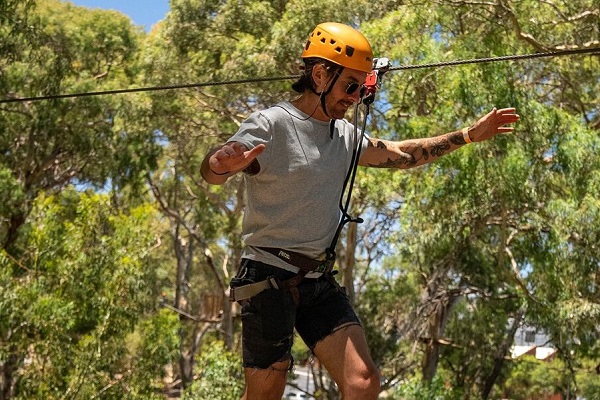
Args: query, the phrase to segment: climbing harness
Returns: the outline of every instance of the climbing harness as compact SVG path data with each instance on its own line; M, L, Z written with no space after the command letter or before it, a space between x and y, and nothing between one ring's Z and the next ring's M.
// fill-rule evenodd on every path
M336 246L342 231L348 222L362 223L363 219L359 217L352 217L349 213L350 203L363 143L365 136L366 124L369 113L370 106L374 100L375 93L379 87L383 74L389 70L390 63L387 58L374 59L374 68L368 75L365 83L361 88L361 101L355 105L353 122L354 130L354 146L350 163L343 185L339 203L341 217L329 247L325 251L325 256L323 260L313 259L302 254L288 250L270 247L256 247L259 249L274 255L287 263L297 267L299 271L294 277L284 280L272 276L262 281L231 288L230 293L230 301L240 302L248 299L267 289L289 290L297 306L300 302L298 286L308 273L317 272L323 277L332 283L338 290L343 290L333 276L338 272L333 270L336 257ZM358 132L358 108L361 102L365 107L362 129ZM333 118L330 122L330 137L332 137L335 129L335 122ZM352 88L350 84L346 91L349 95L359 89L359 85Z

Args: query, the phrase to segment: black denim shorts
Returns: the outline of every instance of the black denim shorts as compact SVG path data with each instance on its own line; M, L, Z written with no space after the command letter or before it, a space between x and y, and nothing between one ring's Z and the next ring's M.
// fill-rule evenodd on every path
M324 277L317 279L304 279L298 287L300 295L300 303L297 307L289 290L268 289L243 302L242 307L242 332L243 366L264 369L276 362L290 359L295 328L308 347L312 350L318 342L332 333L340 326L351 324L361 324L344 291ZM238 275L231 281L230 287L238 287L249 283L258 282L272 276L284 280L293 277L295 273L263 263L246 259L242 261Z

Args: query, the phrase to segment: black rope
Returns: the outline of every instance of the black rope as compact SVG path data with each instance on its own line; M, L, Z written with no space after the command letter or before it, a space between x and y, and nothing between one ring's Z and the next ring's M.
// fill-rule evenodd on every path
M363 141L365 137L366 125L370 108L368 103L365 103L365 111L362 128L359 136L358 131L358 107L360 103L356 103L354 111L354 146L350 164L342 187L342 191L339 202L339 208L341 212L341 218L339 222L330 246L326 250L326 260L331 261L336 258L336 246L342 231L346 224L350 222L362 223L363 219L359 217L352 217L348 211L350 207L351 198L360 158L361 154ZM333 129L334 125L330 125L330 129ZM346 197L344 202L344 195Z
M159 91L179 89L229 85L298 79L301 75L282 76L231 80L216 82L209 82L158 86L111 90L65 94L60 94L30 97L19 97L0 99L0 104L6 103L25 102L82 97L154 91ZM592 53L600 53L600 47L587 48L535 53L520 55L513 55L451 61L414 65L408 65L390 68L389 71L440 67L492 62L509 61L547 57L553 57Z

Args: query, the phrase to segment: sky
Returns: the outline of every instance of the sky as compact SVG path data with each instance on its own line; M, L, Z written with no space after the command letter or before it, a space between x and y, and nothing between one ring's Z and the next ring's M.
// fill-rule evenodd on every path
M75 5L93 8L97 8L115 10L120 12L130 17L134 24L143 26L147 32L156 23L164 18L169 9L169 0L67 0Z

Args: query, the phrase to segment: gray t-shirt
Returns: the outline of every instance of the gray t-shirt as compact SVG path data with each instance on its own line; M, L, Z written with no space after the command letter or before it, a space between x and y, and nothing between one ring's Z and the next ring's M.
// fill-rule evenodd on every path
M247 191L247 202L243 222L243 239L246 245L243 257L263 262L292 271L297 272L297 268L269 253L256 248L258 246L279 248L301 253L312 258L322 257L326 248L330 245L341 217L339 203L344 181L349 168L355 141L354 126L346 120L336 120L333 136L330 136L330 124L310 117L296 108L290 102L282 102L265 110L254 113L242 123L239 130L228 142L238 141L250 149L259 144L265 144L266 148L257 158L261 170L255 175L244 174ZM364 139L362 145L364 150L368 141Z

